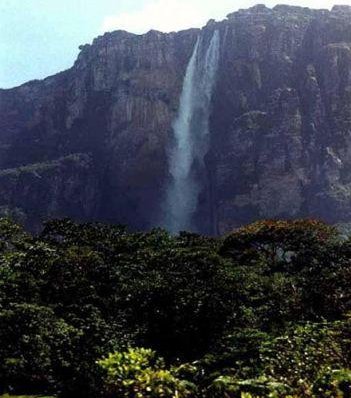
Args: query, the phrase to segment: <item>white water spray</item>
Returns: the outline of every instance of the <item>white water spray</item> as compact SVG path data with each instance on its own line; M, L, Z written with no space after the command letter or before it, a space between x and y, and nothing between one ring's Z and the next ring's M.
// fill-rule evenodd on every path
M180 99L178 114L173 124L174 138L174 144L169 155L169 168L172 178L167 190L167 195L164 208L166 228L174 233L184 230L193 230L193 216L196 210L201 189L196 170L204 168L204 157L208 151L210 104L218 67L220 36L216 30L205 53L202 48L203 44L202 38L198 38L187 68Z

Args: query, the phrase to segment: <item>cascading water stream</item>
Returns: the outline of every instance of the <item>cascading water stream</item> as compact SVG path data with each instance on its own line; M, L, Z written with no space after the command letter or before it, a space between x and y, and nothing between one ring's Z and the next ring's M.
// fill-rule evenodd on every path
M169 154L169 170L172 177L167 190L167 195L164 207L164 223L166 228L174 233L184 230L193 230L193 216L196 210L201 189L201 184L198 178L199 170L204 169L204 157L208 150L210 105L217 72L219 57L219 47L220 41L219 32L215 31L206 52L203 51L203 38L198 38L194 48L193 53L188 64L181 94L178 114L173 124L174 138L174 144Z

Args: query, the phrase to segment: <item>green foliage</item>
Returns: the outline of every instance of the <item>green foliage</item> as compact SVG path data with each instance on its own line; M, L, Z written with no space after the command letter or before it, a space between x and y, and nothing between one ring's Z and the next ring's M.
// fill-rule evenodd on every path
M323 223L310 220L284 221L261 221L235 231L223 238L211 238L189 233L172 236L165 231L156 229L146 233L128 232L125 227L91 223L79 224L69 220L56 220L48 222L40 236L32 236L8 219L0 219L0 392L58 395L67 398L81 396L86 398L103 396L152 397L190 396L195 398L267 396L274 397L291 395L313 396L319 388L334 391L336 372L327 376L328 368L335 372L351 368L351 329L348 314L351 310L351 241L339 238L335 229ZM150 349L132 349L127 347L150 347Z
M2 395L1 394L0 398L53 398L55 397L41 396L37 396L21 395L22 396L15 395L17 396L13 395L6 394Z
M278 270L294 272L316 259L325 245L333 244L337 237L337 231L333 228L323 223L312 220L296 220L292 221L259 221L235 231L226 237L221 248L221 254L235 259L246 265L253 263L260 263L267 264L270 268Z
M312 324L308 323L297 327L286 333L286 335L280 336L262 345L261 352L261 358L265 369L265 373L281 382L289 385L296 390L306 394L309 390L311 386L311 381L315 380L322 369L329 366L335 366L342 365L343 353L343 349L338 338L337 332L333 330L333 326L326 323L320 324Z
M4 218L0 218L0 251L4 252L16 249L23 249L27 248L31 241L30 235L25 232L21 227L13 223L10 219Z
M176 369L166 369L163 359L156 357L156 352L149 349L139 348L130 348L124 352L117 352L98 362L101 367L106 371L106 384L108 393L112 396L116 396L130 398L154 398L158 397L163 398L182 398L190 395L194 391L195 387L185 380L179 379L176 375Z
M10 386L19 391L33 391L49 384L56 385L57 381L55 377L56 372L63 371L72 360L72 348L74 341L79 338L79 332L63 320L55 317L54 313L51 309L31 304L14 304L8 309L0 310L0 356L2 360L0 364L0 380L6 386Z
M319 376L315 382L313 386L313 394L315 398L347 398L351 397L351 370L347 369L341 369L333 370L330 368L326 368Z
M264 397L273 398L281 398L290 396L291 390L288 386L270 379L263 377L256 379L239 380L229 376L220 376L212 382L208 390L208 396L215 398L241 398L247 397L266 398Z

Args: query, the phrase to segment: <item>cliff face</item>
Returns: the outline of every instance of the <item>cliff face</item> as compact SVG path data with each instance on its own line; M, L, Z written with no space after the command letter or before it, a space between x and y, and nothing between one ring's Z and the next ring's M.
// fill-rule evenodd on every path
M351 7L334 7L332 12L278 6L273 10L257 7L249 15L245 12L233 14L227 23L228 36L214 111L213 128L213 153L211 160L216 208L214 210L219 230L224 231L240 223L260 218L319 217L330 222L350 221L351 212L351 169L350 165L351 103Z
M124 223L144 229L157 225L170 176L167 158L173 135L172 122L176 118L185 71L199 34L209 36L216 29L220 34L220 57L210 116L210 148L205 158L206 174L201 182L202 190L194 217L199 231L207 233L219 233L258 218L318 217L333 222L351 222L351 7L336 7L331 11L282 6L269 9L262 5L231 14L222 22L211 22L201 31L196 29L168 34L152 31L142 36L119 31L97 38L92 45L83 46L75 64L70 70L44 80L32 82L11 90L0 90L0 212L13 213L31 227L37 227L44 218L65 215L84 220L99 220Z

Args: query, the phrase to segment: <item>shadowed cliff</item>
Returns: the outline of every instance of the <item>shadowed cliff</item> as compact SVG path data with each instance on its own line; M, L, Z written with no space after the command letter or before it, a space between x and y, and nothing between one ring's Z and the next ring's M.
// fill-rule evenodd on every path
M69 70L41 81L34 81L10 90L0 90L0 209L3 214L13 214L31 228L36 228L48 217L68 216L81 220L95 219L128 224L134 227L146 229L159 223L161 208L171 176L167 156L173 137L172 122L176 119L186 69L199 34L208 42L216 29L220 36L219 63L209 116L210 145L205 158L205 172L199 173L200 195L193 222L197 230L204 233L222 233L236 226L261 218L319 217L332 223L351 222L351 7L335 6L332 11L285 6L281 5L271 9L260 5L228 15L226 20L219 22L210 21L202 30L195 29L169 34L152 31L142 36L120 31L106 34L94 40L93 44L83 46L75 65Z

